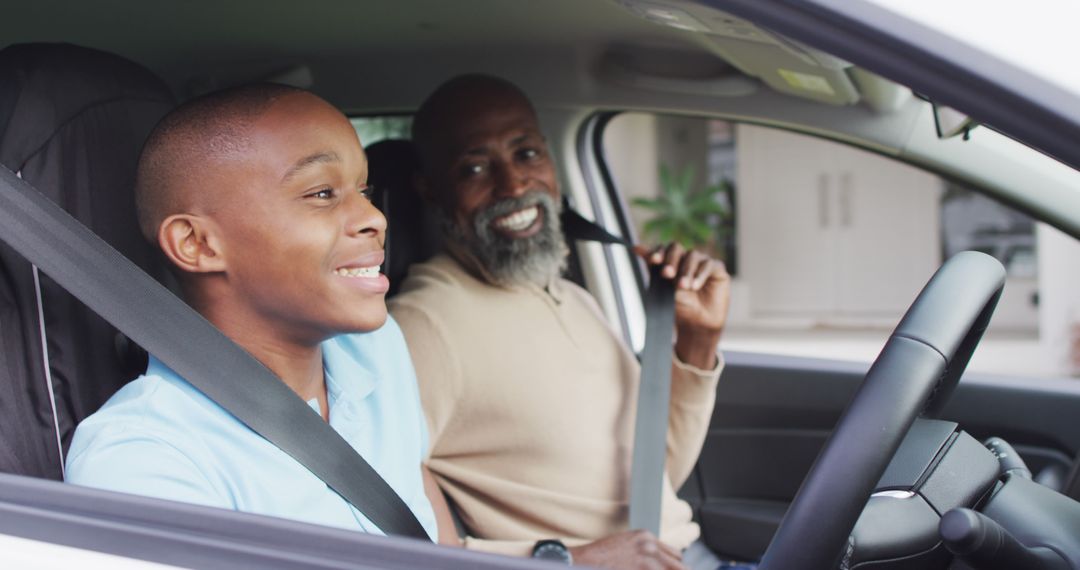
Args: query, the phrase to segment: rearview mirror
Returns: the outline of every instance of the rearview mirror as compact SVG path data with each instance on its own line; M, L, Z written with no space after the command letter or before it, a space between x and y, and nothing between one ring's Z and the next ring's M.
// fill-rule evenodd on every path
M931 101L934 117L937 136L941 139L951 138L963 134L964 140L968 140L970 136L970 130L978 126L974 119L950 107L939 104Z

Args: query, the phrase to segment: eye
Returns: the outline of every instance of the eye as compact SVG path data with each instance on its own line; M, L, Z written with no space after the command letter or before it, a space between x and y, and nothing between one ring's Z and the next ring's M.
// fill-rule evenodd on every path
M334 189L329 187L320 189L305 195L305 198L314 198L318 200L328 200L332 199L337 195Z
M369 201L372 200L376 191L376 187L373 185L368 184L368 185L361 186L357 189L360 194Z
M461 174L465 177L475 177L483 175L487 170L487 165L483 163L473 163L469 164L466 164L461 167Z
M533 160L540 157L541 153L539 149L533 148L523 148L518 151L518 155L519 159L526 160Z

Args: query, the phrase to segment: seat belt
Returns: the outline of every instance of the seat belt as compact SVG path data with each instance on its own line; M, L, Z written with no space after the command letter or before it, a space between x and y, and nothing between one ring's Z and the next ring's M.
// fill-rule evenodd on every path
M158 282L7 168L0 167L0 239L124 334L152 354L243 423L306 467L386 534L431 540L417 518L386 481L334 430L277 376Z
M642 300L646 319L645 342L641 356L641 373L634 434L634 443L630 476L628 528L647 530L659 537L663 476L666 469L668 418L669 412L674 320L674 281L660 276L661 266L651 266L649 287ZM572 210L564 199L561 221L564 233L568 238L633 247L631 242L613 235L598 225Z

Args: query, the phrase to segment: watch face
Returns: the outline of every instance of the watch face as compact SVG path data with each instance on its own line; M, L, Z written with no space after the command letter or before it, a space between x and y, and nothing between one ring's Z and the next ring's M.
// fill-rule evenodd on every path
M559 541L555 540L545 540L537 543L533 550L532 555L533 558L563 562L569 565L572 561L570 553L566 546Z

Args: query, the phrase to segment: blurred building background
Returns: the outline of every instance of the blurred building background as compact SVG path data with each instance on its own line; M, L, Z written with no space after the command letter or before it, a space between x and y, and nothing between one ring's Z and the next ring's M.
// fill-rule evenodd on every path
M661 214L641 202L672 196L660 172L667 169L670 178L690 173L696 192L721 184L722 192L708 190L728 212L706 218L718 239L696 244L725 259L734 277L733 302L724 348L864 361L872 361L903 312L942 261L958 251L978 250L996 257L1007 267L1007 283L989 330L970 368L990 373L1065 376L1080 372L1080 325L1080 250L1075 241L1011 208L957 184L890 158L843 144L788 131L711 119L626 112L611 119L603 134L604 158L613 180L627 200L639 241L656 242L658 236L646 226ZM1052 254L1055 264L1040 262Z

